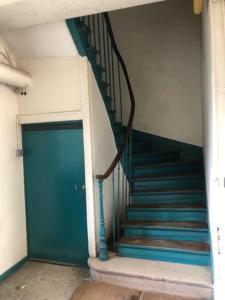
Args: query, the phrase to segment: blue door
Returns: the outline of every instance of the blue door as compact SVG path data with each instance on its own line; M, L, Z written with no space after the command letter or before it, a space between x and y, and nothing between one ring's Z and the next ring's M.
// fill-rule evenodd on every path
M83 136L82 123L78 122L72 123L57 123L28 125L24 125L22 129L24 160L24 171L25 185L28 247L28 254L30 259L40 260L59 263L85 266L87 263L88 251L86 213L84 163Z

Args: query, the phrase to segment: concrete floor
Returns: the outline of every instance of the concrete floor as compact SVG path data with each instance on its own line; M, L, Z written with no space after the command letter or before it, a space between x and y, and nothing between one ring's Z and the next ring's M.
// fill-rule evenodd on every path
M76 288L79 286L82 281L89 279L89 271L86 269L72 267L62 266L51 264L30 261L26 263L16 272L1 283L0 284L0 300L68 300L71 296Z

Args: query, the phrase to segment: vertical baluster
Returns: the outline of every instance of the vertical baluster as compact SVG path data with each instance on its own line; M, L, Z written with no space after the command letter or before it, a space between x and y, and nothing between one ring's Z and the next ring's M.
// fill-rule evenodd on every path
M101 55L102 57L101 48L101 40L100 29L100 25L99 14L97 14L97 21L98 37L98 48L100 53L99 54L99 62L101 68L102 65L102 59Z
M120 65L119 60L117 60L118 64L118 82L119 92L119 96L120 112L120 120L121 124L120 131L120 144L122 144L123 136L123 116L122 101L121 83L120 69Z
M89 14L87 18L88 18L87 21L88 27L91 31L91 26L90 17ZM89 46L91 46L92 41L91 40L92 32L90 32L89 37Z
M94 14L92 18L93 32L93 36L94 48L96 48L96 33L95 20L95 16Z
M103 46L104 62L105 74L105 78L106 82L108 82L107 75L107 65L106 60L107 62L106 55L106 48L105 33L105 23L104 18L102 13L102 18L103 34Z
M132 150L133 151L132 147L133 139L133 133L131 129L130 139L130 143L129 152L130 150L129 159L129 169L130 171L129 176L130 174L129 178L130 176L129 185L129 204L131 203L131 199L132 183L133 174L132 169L132 162L133 164L132 160L133 156Z
M116 233L115 217L115 210L116 212L115 207L115 173L113 170L112 177L112 185L113 189L112 194L113 201L112 216L112 223L113 239L113 248L115 247L115 243L116 237L115 239Z
M109 45L110 41L109 35L107 32L107 46L108 62L108 67L109 71L108 69L109 81L110 86L109 89L109 93L112 98L112 93L111 78L111 68L110 53L110 49Z
M129 179L128 174L129 176L128 172L129 174L128 163L128 159L129 161L128 154L128 145L126 145L125 153L126 159L126 163L125 161L126 165L126 174L125 189L125 204L124 209L126 209L127 204L128 192L127 194L128 188L128 181Z
M125 161L126 161L125 153L125 149L124 148L123 159L123 170L124 174L123 175L123 196L121 208L124 209L125 195L125 189L126 173L126 165Z
M118 190L117 205L117 242L120 238L120 162L118 162L118 188L117 186Z
M111 45L111 49L112 63L112 82L113 98L113 103L114 111L116 111L116 102L115 87L114 68L114 52L112 47L112 43Z
M99 198L99 210L100 218L99 237L99 258L101 261L105 261L108 260L107 246L106 243L106 234L104 218L104 214L103 199L103 182L102 180L98 180Z

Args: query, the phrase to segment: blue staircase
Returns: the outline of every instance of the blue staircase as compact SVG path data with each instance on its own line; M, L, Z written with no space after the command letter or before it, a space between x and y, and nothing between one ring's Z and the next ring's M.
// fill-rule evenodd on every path
M139 147L134 147L132 163L131 194L131 201L126 210L126 217L122 225L122 236L117 245L119 255L129 257L159 260L180 263L202 265L210 265L210 260L208 222L206 203L206 199L203 162L201 158L193 159L183 159L178 151L164 151L153 152L151 142L148 149L145 143L139 143Z
M203 159L200 155L190 157L183 155L179 145L171 149L169 141L163 146L159 146L162 138L140 139L129 136L129 151L125 148L121 150L119 158L127 179L129 187L123 182L122 190L123 204L119 207L124 207L124 211L119 218L115 207L113 209L117 216L112 220L118 230L113 229L114 235L113 240L119 255L129 257L199 265L210 265L210 255L208 225ZM67 24L81 56L87 56L90 62L104 102L114 134L116 143L119 150L124 136L124 131L122 115L120 69L126 70L115 43L108 15L102 14L67 20ZM100 260L102 251L102 260L107 260L105 238L102 184L104 179L102 174L102 179L100 187ZM105 178L111 174L115 167L110 166L111 170ZM129 85L128 74L125 74L129 89ZM118 175L122 171L118 163Z

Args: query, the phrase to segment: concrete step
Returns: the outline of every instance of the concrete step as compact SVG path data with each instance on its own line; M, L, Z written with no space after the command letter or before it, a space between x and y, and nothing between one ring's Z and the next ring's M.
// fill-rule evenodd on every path
M97 258L89 258L88 262L90 269L91 278L96 281L109 283L124 286L129 288L133 288L147 292L156 293L160 293L162 292L172 296L174 300L179 296L182 297L188 297L188 299L196 298L197 299L211 300L213 292L211 278L210 267L179 264L150 260L138 259L125 257L121 257L111 254L109 261L102 262Z

